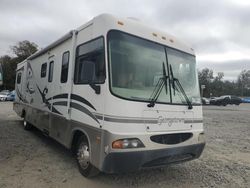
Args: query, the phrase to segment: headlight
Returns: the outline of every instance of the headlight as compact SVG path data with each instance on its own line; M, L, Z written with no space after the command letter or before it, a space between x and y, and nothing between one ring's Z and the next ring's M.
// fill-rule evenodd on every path
M200 133L198 138L198 142L205 142L205 134L204 133Z
M115 149L123 149L134 148L138 148L145 147L143 143L137 138L129 138L125 139L121 139L117 140L112 143L112 148Z

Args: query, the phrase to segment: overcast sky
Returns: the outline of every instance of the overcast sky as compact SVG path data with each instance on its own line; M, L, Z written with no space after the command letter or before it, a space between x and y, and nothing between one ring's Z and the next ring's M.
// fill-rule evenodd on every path
M144 22L173 35L182 40L195 49L197 60L197 64L199 69L206 67L213 69L215 73L220 72L225 72L225 79L235 80L242 69L250 69L250 0L125 0L33 0L0 0L0 56L6 54L10 53L9 46L13 45L19 41L26 40L34 42L43 48L63 35L70 30L79 26L101 13L109 13L123 17L134 17Z

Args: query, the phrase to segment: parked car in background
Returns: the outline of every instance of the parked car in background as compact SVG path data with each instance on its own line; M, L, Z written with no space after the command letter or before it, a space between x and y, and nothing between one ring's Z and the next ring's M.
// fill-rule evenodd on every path
M211 97L207 100L209 100L210 104L213 104L218 97Z
M7 99L7 97L10 92L8 90L4 90L0 92L0 101L6 101Z
M11 92L8 90L3 90L0 92Z
M232 96L229 96L230 99L229 104L241 105L240 104L242 103L242 99L236 96L230 95Z
M242 103L250 103L250 97L246 98L242 98Z
M223 95L225 96L218 97L214 97L210 99L210 104L214 105L225 106L229 104L234 105L232 104L239 105L241 102L242 104L242 102L241 98L240 98L236 96L228 95Z
M222 96L220 97L214 97L210 99L210 104L213 105L217 105L222 106L220 105L227 106L225 105L229 104L230 98L227 96Z
M7 99L5 100L10 101L14 101L15 99L15 97L16 93L14 89L13 91L12 91L7 95Z
M202 104L205 105L209 105L210 104L210 100L208 98L202 97Z

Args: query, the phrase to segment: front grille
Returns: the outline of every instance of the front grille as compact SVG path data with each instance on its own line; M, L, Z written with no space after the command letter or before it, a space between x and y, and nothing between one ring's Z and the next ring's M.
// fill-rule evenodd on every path
M166 144L171 145L180 143L185 141L191 138L194 135L191 133L174 133L176 134L171 134L155 135L150 137L151 141L161 144Z
M180 155L176 155L164 157L153 160L144 164L143 167L146 168L152 167L161 166L168 164L181 162L190 160L194 158L195 157L191 154L182 154Z

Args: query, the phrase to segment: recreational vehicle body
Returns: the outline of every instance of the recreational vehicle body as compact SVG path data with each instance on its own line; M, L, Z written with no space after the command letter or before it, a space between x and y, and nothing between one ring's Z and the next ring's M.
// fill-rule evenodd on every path
M29 129L33 125L71 150L75 153L80 172L85 176L93 175L97 170L109 173L116 173L133 171L144 168L162 166L167 164L181 162L198 158L201 154L205 145L203 126L202 109L199 90L194 51L170 35L146 26L135 20L118 18L106 13L95 18L81 27L71 31L55 42L31 56L17 66L16 90L17 96L14 105L14 109L24 120L24 128Z

